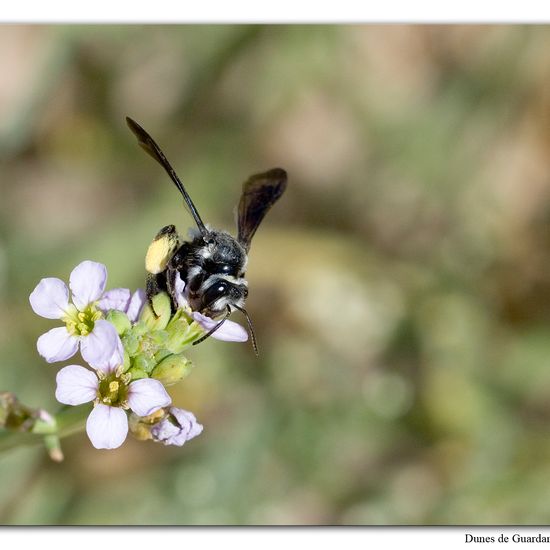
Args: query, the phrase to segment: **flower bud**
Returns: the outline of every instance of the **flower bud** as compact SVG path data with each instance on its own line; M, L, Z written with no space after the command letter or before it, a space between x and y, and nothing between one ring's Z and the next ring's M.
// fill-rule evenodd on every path
M168 338L168 333L164 330L157 330L149 333L148 337L151 344L155 345L158 348L165 347L165 343Z
M144 370L137 367L131 367L127 372L131 375L131 379L133 380L137 380L143 378L148 378L148 374Z
M122 336L125 332L131 328L131 324L126 314L121 311L117 310L110 310L106 316L106 320L113 324L119 336Z
M132 412L129 416L129 427L130 431L135 438L142 441L152 439L151 430L155 424L163 419L166 414L165 408L162 408L150 415L145 417L140 417Z
M175 384L180 381L188 375L193 367L192 362L182 355L172 354L161 361L153 370L150 377L157 379L165 386L169 386Z
M163 330L167 325L171 317L172 312L171 309L171 300L167 293L161 292L153 297L152 300L153 310L150 304L145 305L140 316L140 320L144 322L150 330Z
M168 337L165 343L165 347L175 354L181 353L185 349L191 345L193 341L204 334L202 328L195 323L190 323L184 318L178 318L170 322L166 329Z
M161 349L154 355L154 359L158 365L158 363L159 363L167 357L172 355L172 352L166 349Z
M0 392L0 427L7 427L8 420L13 403L17 401L15 395L9 392Z
M53 417L43 409L35 409L21 404L13 393L9 392L0 392L0 426L8 430L24 432L43 433L51 432L55 427L55 421Z
M125 332L125 333L121 339L124 349L130 356L134 355L138 352L140 340L136 332L137 327L133 327L133 328Z
M150 432L153 440L168 445L182 446L187 441L199 435L203 430L203 426L198 423L194 415L188 411L174 407L169 407L166 411L167 414L160 421L153 425Z

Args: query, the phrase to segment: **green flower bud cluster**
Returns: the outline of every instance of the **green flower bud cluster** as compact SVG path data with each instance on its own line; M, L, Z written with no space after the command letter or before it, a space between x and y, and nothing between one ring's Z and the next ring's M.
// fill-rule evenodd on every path
M30 407L21 403L13 393L2 391L0 394L0 427L9 432L16 432L30 434L41 437L51 459L58 462L63 460L63 456L57 431L58 426L55 418L43 409L39 409Z
M40 410L29 407L20 403L15 395L10 392L0 392L0 426L4 428L16 431L29 432L34 428L36 421L40 419Z
M155 296L152 301L152 309L149 304L145 305L137 322L133 326L125 313L112 309L105 318L114 325L121 339L124 349L124 371L131 374L132 380L151 377L158 380L165 386L170 386L180 381L188 375L193 365L182 353L204 334L204 330L196 323L185 309L179 309L172 315L169 295L161 293Z

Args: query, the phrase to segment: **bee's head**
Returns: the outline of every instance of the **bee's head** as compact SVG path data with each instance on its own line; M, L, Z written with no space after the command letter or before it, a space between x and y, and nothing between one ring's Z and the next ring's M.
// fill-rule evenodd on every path
M222 278L210 277L208 286L202 291L200 311L204 314L213 318L225 312L228 307L243 308L248 293L248 289L245 282L241 283L232 282Z

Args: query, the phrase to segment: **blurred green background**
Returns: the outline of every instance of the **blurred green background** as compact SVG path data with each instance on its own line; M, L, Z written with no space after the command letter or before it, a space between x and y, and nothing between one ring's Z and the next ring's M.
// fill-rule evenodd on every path
M232 231L241 183L251 174L279 165L290 173L288 192L265 219L253 242L248 273L250 294L247 305L256 327L262 356L256 359L250 346L209 340L191 351L197 369L171 392L175 404L194 412L205 427L203 434L180 449L129 440L117 451L95 451L83 433L64 439L65 462L52 463L41 448L21 448L0 455L0 524L550 524L550 261L550 28L531 26L83 26L0 26L0 389L14 391L24 403L57 411L54 395L56 366L44 363L35 351L36 338L55 324L32 314L27 297L42 276L67 278L72 268L85 258L106 263L111 287L143 287L145 249L159 228L173 222L183 234L192 223L177 192L160 167L139 149L123 118L130 114L155 137L187 186L204 220Z

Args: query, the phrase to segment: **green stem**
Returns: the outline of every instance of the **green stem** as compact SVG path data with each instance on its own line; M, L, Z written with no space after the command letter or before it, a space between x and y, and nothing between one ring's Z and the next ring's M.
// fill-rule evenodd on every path
M51 429L43 428L40 433L17 432L5 430L0 432L0 452L2 452L16 447L43 444L45 438L50 438L54 437L61 438L83 431L85 427L86 419L90 412L91 408L91 404L86 404L75 407L68 407L61 410L55 417L55 423Z

